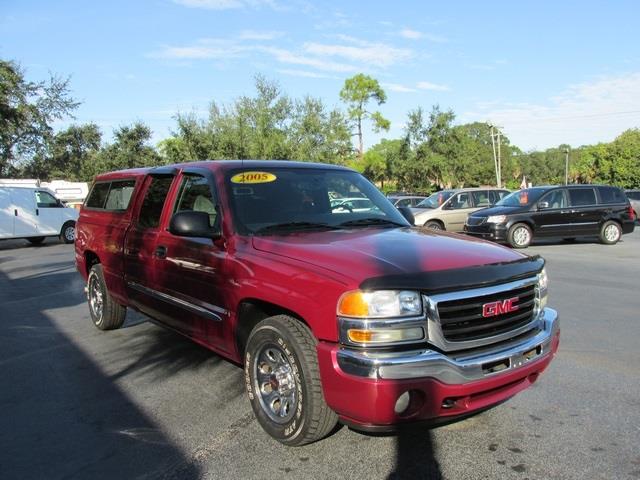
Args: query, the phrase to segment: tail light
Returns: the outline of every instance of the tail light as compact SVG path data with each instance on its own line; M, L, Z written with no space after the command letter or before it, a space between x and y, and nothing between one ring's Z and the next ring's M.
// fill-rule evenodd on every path
M629 216L631 220L636 220L635 215L635 213L633 207L630 205L629 204L628 210Z

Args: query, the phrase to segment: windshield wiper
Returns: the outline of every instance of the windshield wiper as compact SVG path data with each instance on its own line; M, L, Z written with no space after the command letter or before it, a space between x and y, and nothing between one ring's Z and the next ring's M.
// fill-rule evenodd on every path
M297 221L295 222L288 222L270 225L263 227L256 231L257 234L269 233L273 232L282 231L295 231L302 230L325 229L333 230L338 228L325 223L318 223L302 221Z
M358 219L354 220L346 221L339 224L340 227L351 226L369 226L380 225L405 227L408 226L394 221L383 218L375 217L368 217L366 218Z

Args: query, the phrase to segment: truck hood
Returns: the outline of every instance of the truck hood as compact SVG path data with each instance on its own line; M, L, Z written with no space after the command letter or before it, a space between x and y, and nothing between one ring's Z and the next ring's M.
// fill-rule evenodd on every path
M530 258L499 245L447 232L438 233L408 228L365 228L339 231L309 232L275 236L253 237L253 246L256 250L305 262L318 268L335 272L359 285L374 278L393 279L397 284L400 279L418 278L429 272L448 270L464 271L469 268L490 264L508 264ZM535 269L543 268L536 265Z

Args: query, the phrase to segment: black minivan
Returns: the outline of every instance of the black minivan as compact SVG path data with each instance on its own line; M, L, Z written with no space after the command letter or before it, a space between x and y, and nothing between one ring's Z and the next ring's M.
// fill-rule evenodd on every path
M583 236L598 236L603 244L616 244L623 234L631 233L634 229L635 215L629 201L621 189L612 186L590 185L567 185L536 187L516 191L502 199L493 207L476 211L468 216L463 232L471 235L500 242L505 242L515 248L527 248L534 238L558 237L570 240Z

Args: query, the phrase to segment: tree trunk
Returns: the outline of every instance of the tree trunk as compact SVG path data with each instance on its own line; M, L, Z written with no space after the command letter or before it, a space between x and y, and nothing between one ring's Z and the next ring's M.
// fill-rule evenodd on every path
M357 123L358 131L359 146L358 155L361 160L363 156L363 146L362 125L362 118L358 118L358 125Z

